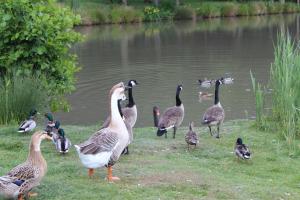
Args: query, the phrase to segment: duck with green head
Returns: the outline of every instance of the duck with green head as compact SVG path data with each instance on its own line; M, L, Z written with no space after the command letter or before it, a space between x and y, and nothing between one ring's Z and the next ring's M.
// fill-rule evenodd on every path
M28 118L23 122L21 124L19 127L18 132L24 133L32 131L36 126L36 122L35 120L36 114L38 114L37 110L36 109L32 109L29 114Z
M57 134L58 137L57 138L55 141L55 145L58 152L63 154L68 153L70 146L71 148L71 143L69 139L67 138L66 138L64 129L60 128L59 127Z

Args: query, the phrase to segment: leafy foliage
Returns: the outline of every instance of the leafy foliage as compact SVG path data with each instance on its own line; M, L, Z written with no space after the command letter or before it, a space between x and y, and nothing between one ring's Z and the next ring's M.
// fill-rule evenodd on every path
M79 70L75 61L76 57L69 52L70 47L75 43L80 40L80 35L73 30L74 24L80 23L80 18L72 13L69 9L61 7L52 0L3 0L0 5L0 76L8 75L10 78L14 74L18 76L29 76L34 75L40 78L41 83L48 92L50 96L61 99L58 97L74 89L74 73Z

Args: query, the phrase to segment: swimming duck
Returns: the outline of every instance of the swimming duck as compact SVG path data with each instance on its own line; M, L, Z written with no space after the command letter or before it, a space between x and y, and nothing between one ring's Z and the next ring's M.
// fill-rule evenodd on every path
M36 124L35 117L38 112L36 111L38 110L32 109L29 114L29 115L28 119L21 123L21 125L19 127L18 132L23 133L29 132L33 130L36 126Z
M130 140L130 141L129 145L133 140L133 130L132 130L136 122L137 118L137 109L132 93L132 88L138 84L136 80L130 80L127 85L129 101L125 108L121 108L120 100L119 102L118 100L118 105L120 112L121 116L124 117L124 120L130 134L129 136ZM102 126L103 128L108 126L110 118L110 115L105 121ZM122 154L129 154L129 151L128 146L127 146ZM130 128L128 127L129 125L130 127Z
M158 126L157 135L158 136L162 136L164 133L166 138L167 138L167 130L173 128L173 138L175 138L176 131L177 129L181 124L184 118L184 106L179 96L183 88L182 85L178 85L176 91L176 105L172 107L167 108L161 116L158 121L157 128ZM154 117L157 117L159 115L154 115ZM158 119L153 119L156 120Z
M201 87L207 88L211 87L214 82L214 80L207 80L206 78L203 80L199 79L198 82Z
M14 168L4 176L0 177L0 197L2 196L5 198L11 198L15 199L22 200L28 196L34 196L37 195L30 192L34 187L38 186L40 182L46 173L47 171L47 164L45 160L42 155L40 148L40 144L42 140L47 139L51 140L51 137L47 135L45 131L38 131L33 134L31 138L31 142L29 148L29 154L27 160L23 163L19 165Z
M56 135L55 133L56 137L52 137L55 144L56 148L58 151L59 152L63 154L68 153L70 146L71 148L71 143L69 139L66 136L65 138L65 134L64 129L60 128L59 127Z
M217 126L217 136L215 137L219 138L220 137L219 132L220 125L223 123L225 117L225 113L223 108L219 100L219 87L222 83L222 81L220 79L216 81L215 86L215 98L214 105L208 108L205 112L203 116L202 124L208 125L210 132L210 133L212 137L211 127L213 126Z
M242 139L240 138L238 138L236 142L235 148L235 152L236 156L237 156L242 159L250 159L251 157L251 153L247 146L244 144L243 143Z
M224 84L232 84L234 80L233 78L229 77L226 78L222 77L221 80L223 83Z
M125 89L124 83L120 82L111 88L109 96L110 100L110 113L111 119L109 124L107 128L103 128L92 135L89 139L82 143L75 146L80 159L83 165L89 169L89 176L92 176L95 168L100 168L106 166L108 169L108 173L107 177L108 181L121 180L117 177L112 177L112 167L118 160L122 152L129 142L129 134L125 124L119 112L118 107L118 99L126 100L126 97L124 93Z
M196 148L197 143L199 143L198 138L198 136L196 132L194 132L193 128L194 126L194 122L190 122L189 126L189 130L186 134L185 136L185 140L188 145L188 150L190 146L190 145L194 145Z

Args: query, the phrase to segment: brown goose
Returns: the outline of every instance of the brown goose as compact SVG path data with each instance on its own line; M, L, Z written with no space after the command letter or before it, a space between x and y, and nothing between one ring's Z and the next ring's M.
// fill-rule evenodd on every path
M133 140L133 132L132 130L136 122L137 118L137 108L133 98L132 92L132 88L138 84L136 80L130 80L128 83L127 87L128 89L128 93L129 101L125 108L121 108L121 105L119 101L119 105L118 103L120 113L123 118L124 116L124 121L128 129L130 141L129 140L129 145ZM102 126L103 129L109 125L110 115L105 121ZM129 154L129 151L128 146L127 146L122 154Z
M162 136L164 133L166 138L167 138L167 130L173 128L173 138L175 138L176 131L177 129L181 124L184 118L184 107L179 97L180 93L181 92L183 88L182 85L178 85L177 87L176 94L176 105L172 107L166 109L159 119L157 127L158 127L157 134L157 136ZM159 116L155 114L154 117L158 117Z
M112 87L109 94L110 98L110 113L111 119L109 124L107 128L104 128L98 131L94 134L86 141L82 143L75 146L82 164L89 169L89 176L92 176L95 168L108 167L108 172L107 179L110 181L119 180L119 177L112 177L112 167L119 158L124 148L128 145L129 141L129 136L128 131L124 122L118 110L118 100L121 99L125 101L126 97L124 93L125 87L122 82Z
M211 136L212 135L211 128L213 126L217 126L217 136L215 137L219 138L220 137L219 132L220 125L223 123L225 117L225 113L219 100L219 87L222 82L221 80L217 80L215 83L215 100L214 105L208 108L205 112L203 116L203 119L202 124L208 125L210 132Z
M37 195L30 192L34 187L38 186L40 182L46 173L47 171L47 164L41 153L40 146L42 140L47 139L52 140L52 138L45 133L47 132L42 131L38 131L33 134L31 138L31 142L29 148L29 154L27 160L23 163L19 165L14 168L4 176L0 177L0 197L2 196L5 198L14 198L12 199L18 198L18 200L23 200L27 196L33 196Z
M188 145L188 150L190 146L190 145L194 145L196 148L197 143L199 143L198 138L198 136L196 132L194 132L193 128L194 126L194 122L190 122L189 126L189 130L186 134L185 136L185 140Z

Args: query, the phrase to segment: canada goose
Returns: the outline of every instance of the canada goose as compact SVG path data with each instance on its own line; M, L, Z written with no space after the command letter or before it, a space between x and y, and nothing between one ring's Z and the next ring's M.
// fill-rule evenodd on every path
M122 152L129 142L129 134L125 124L119 112L118 107L118 99L126 100L126 97L124 93L125 89L123 82L120 82L112 87L109 94L110 109L110 113L111 119L109 124L107 128L104 128L98 131L89 138L89 139L82 143L75 146L82 164L89 169L89 176L92 176L95 168L108 167L108 174L107 179L110 181L118 180L120 178L112 176L112 167L119 158Z
M2 196L6 198L22 200L28 196L34 196L37 195L29 192L35 187L38 186L40 182L46 173L47 171L47 165L46 161L43 157L40 148L40 144L42 140L47 139L51 140L51 137L47 135L45 131L38 131L33 134L31 138L31 142L29 146L29 154L27 160L23 163L19 165L14 168L4 176L0 177L0 197Z
M229 77L226 78L222 77L221 80L223 84L232 84L234 80L233 78Z
M23 122L20 125L18 129L18 132L23 133L29 132L33 130L36 126L36 124L35 117L37 113L38 113L36 109L32 109L29 114L28 118Z
M154 127L158 127L158 122L160 117L160 113L159 108L158 106L154 106L153 109L153 113L154 123Z
M212 135L211 128L211 126L217 126L217 136L215 137L219 138L220 137L219 132L219 128L222 123L223 122L225 117L225 113L219 100L219 87L222 82L221 80L217 80L215 84L215 100L214 105L208 108L205 112L203 116L203 120L202 123L208 125L210 132L211 136Z
M171 107L166 109L159 119L158 121L158 125L157 136L162 136L164 133L166 138L167 138L167 130L173 128L173 138L175 138L176 131L177 129L181 124L183 120L184 116L184 107L180 99L179 95L183 88L182 85L178 85L177 87L176 94L176 106ZM157 115L154 115L154 117L157 117Z
M211 87L214 82L214 80L207 80L206 78L203 80L199 79L198 82L201 87L207 88Z
M193 131L194 123L195 122L190 122L189 127L189 131L187 132L185 136L185 140L188 145L188 150L190 145L194 145L196 148L197 143L199 143L198 138L198 137L197 133Z
M244 144L243 143L242 139L240 138L238 138L236 142L235 148L235 152L236 156L237 156L242 159L250 159L251 157L251 153L247 146Z

